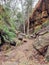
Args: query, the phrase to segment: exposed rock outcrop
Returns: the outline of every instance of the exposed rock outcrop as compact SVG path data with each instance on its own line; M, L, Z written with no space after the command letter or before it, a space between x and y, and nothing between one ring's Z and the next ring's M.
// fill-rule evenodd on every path
M36 26L41 25L46 21L49 20L49 0L39 0L34 9L32 14L29 18L29 32L32 33L34 32ZM26 19L25 24L25 30L27 33L28 22ZM22 24L20 28L23 33L24 29L24 28Z
M35 7L31 17L29 18L29 22L30 30L31 30L31 27L33 32L34 29L33 28L36 26L40 25L48 19L49 19L49 0L39 0L36 6ZM30 32L31 32L31 31L30 31Z

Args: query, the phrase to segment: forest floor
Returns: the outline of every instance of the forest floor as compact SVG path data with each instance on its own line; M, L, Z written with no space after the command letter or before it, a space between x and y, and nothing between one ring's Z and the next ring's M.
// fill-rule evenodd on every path
M49 65L49 62L45 61L45 58L42 56L38 56L38 54L36 58L35 54L36 56L36 51L33 47L34 41L34 39L27 39L26 38L27 42L25 42L21 45L16 47L12 47L12 49L6 52L0 52L0 65Z

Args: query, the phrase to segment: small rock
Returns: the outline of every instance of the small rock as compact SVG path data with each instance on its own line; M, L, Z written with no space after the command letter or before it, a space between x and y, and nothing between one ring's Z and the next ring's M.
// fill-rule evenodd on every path
M18 40L21 40L22 42L23 38L23 37L20 33L18 36Z
M11 43L10 41L10 45L15 46L16 46L16 42L14 41L12 41Z
M24 38L23 42L27 42L26 38L25 40Z
M24 38L19 38L21 37L17 38L22 41L23 39Z
M36 38L36 35L34 34L29 37L33 38Z

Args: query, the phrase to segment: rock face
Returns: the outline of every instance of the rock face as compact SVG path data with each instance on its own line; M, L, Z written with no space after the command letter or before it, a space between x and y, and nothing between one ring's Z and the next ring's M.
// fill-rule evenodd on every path
M31 30L31 28L33 28L32 30L34 30L34 27L42 24L42 23L45 22L47 19L49 19L49 0L39 0L37 4L35 7L31 17L29 18L29 26L30 26L30 30ZM31 31L30 32L31 32Z
M41 24L47 20L49 20L49 0L39 0L35 7L33 11L32 16L29 17L29 29L30 29L29 32L33 33L34 32L34 28L39 25L43 25ZM26 20L25 22L25 29L26 33L27 31L28 22ZM22 24L20 28L23 33L24 29L23 31L23 26Z
M41 23L43 18L48 18L49 14L49 0L39 0L39 1L35 7L35 8L32 15L31 20L32 18L32 23L38 21L42 20L41 21Z
M49 35L47 34L45 34L45 35L37 37L35 40L34 46L37 48L37 52L38 50L42 52L40 53L42 53L46 56L45 57L49 56L49 51L48 53L49 49ZM46 51L46 55L45 53Z

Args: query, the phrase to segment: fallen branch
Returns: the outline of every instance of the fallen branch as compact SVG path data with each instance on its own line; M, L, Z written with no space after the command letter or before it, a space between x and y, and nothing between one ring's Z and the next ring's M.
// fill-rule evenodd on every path
M49 45L47 45L39 49L38 50L34 44L33 47L37 52L37 54L42 55L44 57L45 56Z

